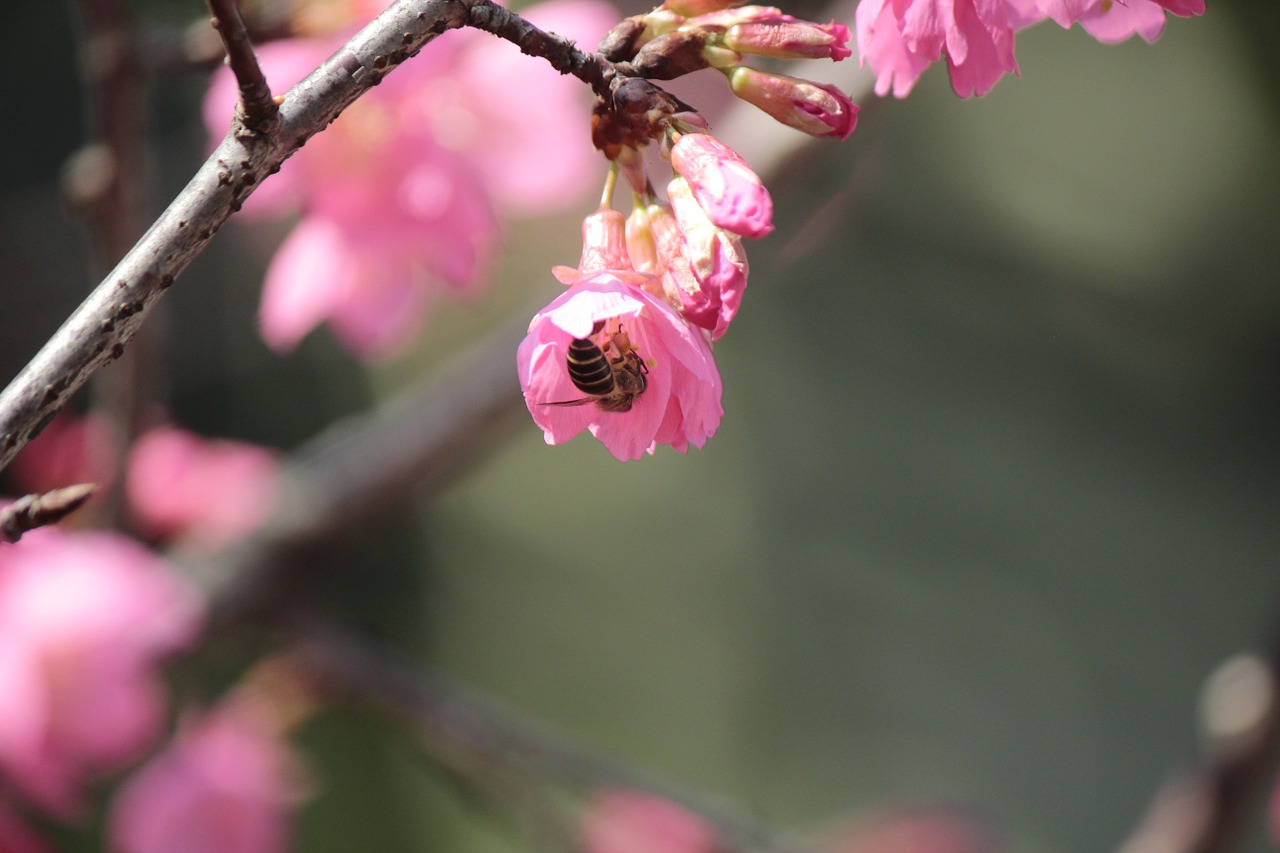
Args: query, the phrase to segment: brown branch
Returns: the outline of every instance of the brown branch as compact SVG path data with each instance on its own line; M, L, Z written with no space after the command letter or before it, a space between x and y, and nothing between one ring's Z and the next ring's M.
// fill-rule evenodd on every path
M41 494L32 494L22 497L0 510L0 540L13 543L19 541L24 533L37 528L59 522L84 504L97 488L97 484L85 483L57 489Z
M390 717L419 741L426 752L445 767L484 788L491 780L479 777L494 774L506 781L526 778L540 785L557 784L582 795L598 790L622 788L648 792L681 805L714 826L720 834L725 852L798 853L807 849L796 840L771 831L725 804L691 794L624 763L612 761L499 707L373 640L334 628L312 625L301 628L291 656L294 664L323 691L370 705L377 711Z
M488 0L398 0L286 95L279 111L280 127L274 134L258 134L234 119L230 132L171 205L0 396L0 468L36 435L88 376L120 355L154 305L249 194L309 138L332 122L343 110L395 68L444 31L468 24L471 8L492 5ZM546 52L569 57L567 63L585 79L599 79L591 60L566 41L534 29L521 30L527 40L548 39L557 45ZM507 20L504 15L492 15L492 21Z
M260 133L268 134L274 132L279 123L278 108L253 50L253 46L236 0L206 0L212 16L212 24L221 38L227 57L227 62L238 83L240 94L237 117L244 126Z
M491 3L479 3L469 7L467 25L486 31L515 44L527 55L545 60L561 74L572 75L588 84L596 94L606 98L610 95L610 83L615 75L617 66L594 53L587 53L577 49L572 41L543 31L505 7Z

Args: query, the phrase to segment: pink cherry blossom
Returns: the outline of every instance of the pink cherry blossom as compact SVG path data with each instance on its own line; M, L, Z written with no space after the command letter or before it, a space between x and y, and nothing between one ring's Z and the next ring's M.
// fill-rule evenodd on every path
M268 268L261 310L263 338L276 350L290 350L315 326L328 322L345 346L364 358L384 357L402 349L421 329L438 294L475 295L484 281L499 237L498 209L523 215L558 210L574 204L594 179L596 156L590 145L588 99L583 86L485 33L447 32L420 55L405 63L302 149L245 204L247 215L299 209L303 216ZM258 57L275 92L291 86L340 46L341 36L285 40L258 46ZM557 0L524 10L530 20L592 44L617 16L601 0ZM225 134L238 91L228 69L215 74L205 101L205 119L216 138ZM511 86L519 85L520 97L511 98Z
M1048 18L1063 27L1068 27L1077 22L1094 37L1105 43L1116 43L1124 41L1136 34L1153 43L1162 33L1169 13L1181 16L1202 15L1205 9L1203 0L1126 0L1122 3L1111 0L1005 0L1014 11L1020 27Z
M194 635L201 612L200 599L167 564L129 539L107 532L69 534L55 528L33 531L15 545L0 548L0 773L25 797L51 813L70 817L82 807L82 787L96 776L121 768L154 738L163 720L164 692L156 670L161 659L184 646Z
M174 426L161 426L146 433L136 441L129 456L126 473L126 493L134 519L143 532L156 539L179 537L209 545L221 545L246 535L262 523L274 505L277 488L277 464L274 454L265 448L229 440L207 440Z
M1006 0L860 0L855 18L858 45L862 64L871 66L877 78L876 93L883 96L891 90L896 98L906 97L927 65L945 56L953 90L960 97L986 94L1005 73L1020 73L1014 54L1014 30L1025 21L1018 19Z
M619 460L635 459L667 443L683 454L690 444L701 447L718 426L722 413L720 378L707 341L664 302L608 273L577 283L535 316L528 334L517 351L517 365L526 403L549 444L561 444L587 428ZM626 334L633 352L643 361L646 370L644 390L634 400L629 412L606 412L588 399L585 405L566 406L553 404L584 399L570 379L565 362L568 348L573 339L592 338L602 349L620 334Z
M293 758L275 727L246 702L222 707L201 718L183 720L173 743L126 782L114 800L109 822L110 850L116 853L284 853L292 835L291 808L300 796L299 774Z
M585 853L716 853L724 848L714 828L697 815L670 801L654 795L636 791L618 790L604 792L596 796L584 811L581 824L582 844Z
M760 180L738 154L722 142L706 133L687 133L680 136L671 148L671 163L676 172L688 182L699 203L717 226L739 235L755 238L763 237L773 230L771 197Z

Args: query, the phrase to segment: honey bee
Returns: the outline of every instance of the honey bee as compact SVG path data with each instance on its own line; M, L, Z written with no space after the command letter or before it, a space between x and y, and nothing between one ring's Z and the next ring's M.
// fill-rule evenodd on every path
M625 332L620 329L603 348L588 338L574 338L566 354L566 364L569 377L577 389L590 396L567 401L547 403L556 406L579 406L594 402L602 411L621 413L630 412L635 400L646 390L648 367L638 353L633 349ZM603 328L603 323L598 322L593 330L593 335Z

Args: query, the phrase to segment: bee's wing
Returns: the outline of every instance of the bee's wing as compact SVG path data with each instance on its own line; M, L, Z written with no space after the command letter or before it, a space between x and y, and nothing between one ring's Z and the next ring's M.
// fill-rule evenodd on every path
M572 407L581 406L595 401L598 398L592 397L583 397L577 399L565 401L548 402L537 404L540 405L549 406Z

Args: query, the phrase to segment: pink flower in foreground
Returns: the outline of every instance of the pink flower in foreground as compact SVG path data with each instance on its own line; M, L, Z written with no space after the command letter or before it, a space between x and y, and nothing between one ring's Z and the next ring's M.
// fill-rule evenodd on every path
M857 39L862 65L869 64L877 77L876 93L883 96L891 90L896 98L906 97L928 64L946 56L953 91L960 97L986 94L1005 73L1020 73L1014 55L1014 31L1020 23L1007 0L860 0L855 17Z
M129 539L106 532L69 534L54 528L29 532L19 544L0 548L0 771L21 794L52 813L69 817L82 807L82 787L98 775L120 769L153 739L163 721L165 695L156 669L163 658L187 644L196 629L202 606L196 595L167 564Z
M674 170L688 182L698 202L717 226L739 235L755 238L763 237L773 230L771 197L757 176L735 151L711 135L704 133L687 133L680 136L671 148L671 162Z
M182 537L218 546L242 537L260 525L274 506L277 488L277 464L274 454L265 448L229 440L207 440L174 426L161 426L139 437L131 450L126 473L126 492L133 515L139 526L148 536L160 539Z
M587 807L582 818L582 843L585 853L714 853L722 849L717 832L700 817L668 800L646 793L620 790L601 793Z
M173 743L126 782L115 797L109 823L110 849L115 853L281 853L288 849L292 830L291 809L300 797L299 775L293 757L274 726L242 702L218 709L199 719L184 719Z
M606 272L574 285L535 316L517 354L518 371L527 406L549 445L563 443L587 428L619 460L635 459L665 443L684 453L690 444L701 447L718 426L722 414L720 378L707 341L662 301ZM630 399L627 411L606 411L580 390L570 378L566 358L574 339L591 341L615 366L643 376L641 390ZM584 405L554 405L580 399Z
M431 302L442 290L467 295L479 290L498 239L497 208L518 213L541 213L574 204L592 181L587 102L582 86L485 33L447 32L422 54L405 63L294 156L246 202L245 213L279 213L296 206L303 217L269 266L261 311L263 337L272 348L288 351L319 323L330 323L343 344L361 357L384 357L404 347L421 329ZM331 54L345 37L275 41L256 48L273 91L284 91ZM556 0L523 11L535 22L590 44L605 32L614 16L609 6L597 0ZM238 92L230 70L223 69L213 78L205 103L205 119L216 138L225 134ZM509 96L516 79L521 96Z

